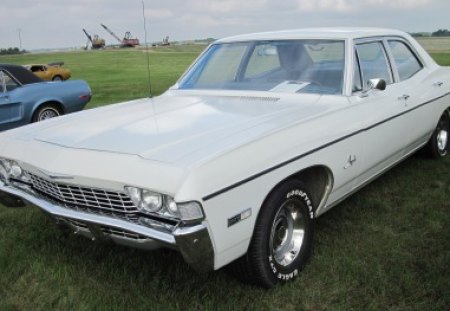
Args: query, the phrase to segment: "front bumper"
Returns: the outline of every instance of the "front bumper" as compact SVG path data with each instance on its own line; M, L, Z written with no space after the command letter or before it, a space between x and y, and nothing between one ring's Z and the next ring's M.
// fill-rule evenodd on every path
M55 219L57 223L71 228L76 233L95 240L109 241L119 244L142 249L150 250L162 247L176 249L181 253L187 263L198 272L206 272L214 269L214 253L212 243L206 225L201 224L185 227L177 227L172 230L155 226L154 228L133 223L122 219L74 210L68 208L49 201L31 189L20 188L5 184L0 181L0 203L8 207L26 206L26 202L38 207Z

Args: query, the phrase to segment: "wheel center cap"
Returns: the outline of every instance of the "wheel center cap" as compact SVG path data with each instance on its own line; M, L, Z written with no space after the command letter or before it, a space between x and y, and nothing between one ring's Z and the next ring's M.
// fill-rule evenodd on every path
M282 241L284 238L286 234L286 230L287 230L285 226L284 225L280 225L279 229L278 227L277 235L278 239Z

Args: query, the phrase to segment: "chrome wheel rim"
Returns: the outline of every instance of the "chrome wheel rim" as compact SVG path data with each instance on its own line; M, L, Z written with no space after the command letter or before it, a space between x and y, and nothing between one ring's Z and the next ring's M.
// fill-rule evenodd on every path
M447 131L442 129L442 130L439 131L437 135L437 145L440 152L445 152L447 148L448 140L448 133Z
M58 76L55 76L53 79L53 81L62 81L62 78Z
M278 211L274 219L271 230L270 241L270 249L272 257L276 263L282 266L287 266L293 262L298 256L303 243L306 226L306 222L300 208L299 203L293 200L289 200L282 205Z
M38 120L41 121L53 118L59 116L59 114L57 110L50 108L43 110L39 115L39 116Z

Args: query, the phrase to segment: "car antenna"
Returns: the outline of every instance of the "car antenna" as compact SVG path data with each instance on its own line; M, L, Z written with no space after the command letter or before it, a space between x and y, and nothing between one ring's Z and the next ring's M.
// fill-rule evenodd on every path
M142 0L142 9L144 28L145 40L146 52L147 64L148 80L149 98L152 98L151 77L150 68L150 61L148 44L147 37L146 17L145 16L145 7L144 0Z

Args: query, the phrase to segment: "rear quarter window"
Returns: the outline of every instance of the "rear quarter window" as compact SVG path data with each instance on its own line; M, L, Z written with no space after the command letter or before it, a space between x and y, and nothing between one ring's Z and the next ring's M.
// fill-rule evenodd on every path
M390 40L388 41L391 52L394 59L398 73L400 81L408 79L420 71L423 67L416 56L411 50L404 42L397 40Z

